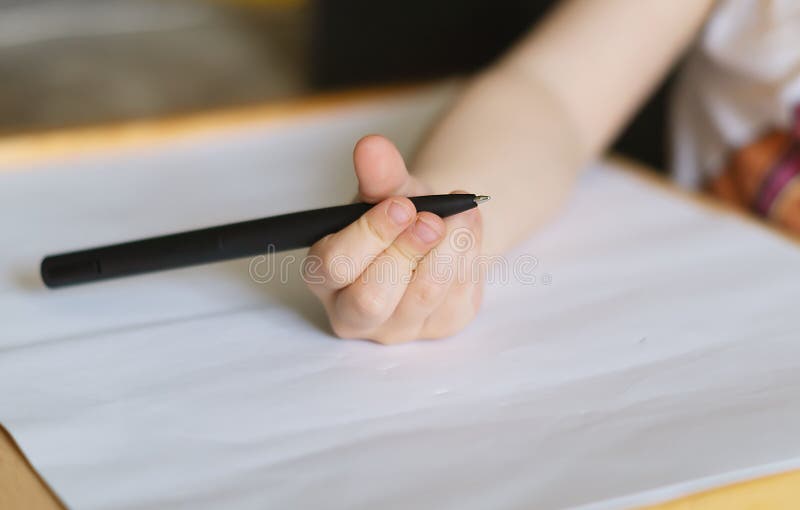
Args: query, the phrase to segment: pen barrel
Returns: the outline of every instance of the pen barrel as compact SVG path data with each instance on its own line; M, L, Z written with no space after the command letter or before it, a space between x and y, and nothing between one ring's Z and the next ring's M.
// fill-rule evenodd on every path
M44 283L51 288L94 281L252 256L310 246L324 236L342 229L357 219L371 208L373 204L358 203L347 205L304 211L117 244L45 257L41 265L41 273ZM449 216L475 207L474 195L457 194L414 197L410 198L418 211L428 211L443 217Z

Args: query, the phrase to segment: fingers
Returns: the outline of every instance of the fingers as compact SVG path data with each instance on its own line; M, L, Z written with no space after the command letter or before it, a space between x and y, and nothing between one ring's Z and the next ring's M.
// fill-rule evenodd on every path
M411 225L416 217L416 209L411 201L403 197L395 197L386 200L373 207L353 223L336 233L327 236L313 245L308 252L308 262L304 267L306 280L312 290L321 297L352 284L372 261L394 243L398 236Z
M392 316L371 334L372 339L385 344L394 344L421 338L439 338L452 335L463 328L476 314L482 295L483 266L479 260L482 236L482 225L480 212L476 209L444 219L448 234L419 263L413 277Z
M384 343L396 343L421 338L438 338L451 335L465 326L474 316L481 301L483 269L479 261L482 230L480 211L474 209L443 220L434 214L416 211L409 199L395 196L384 200L376 205L355 222L339 232L325 237L311 248L308 259L316 262L316 267L306 271L306 281L325 307L334 331L339 337L364 338Z
M337 334L348 336L363 336L373 331L386 322L394 313L420 260L441 240L446 231L443 220L434 214L423 212L418 214L416 221L409 227L367 267L363 275L350 285L337 293L333 307L332 323Z
M381 135L368 135L359 140L355 146L353 156L355 172L359 182L359 195L361 199L369 203L374 203L391 196L411 196L425 193L417 181L409 175L403 158L393 143Z
M451 335L459 331L475 317L481 302L485 267L480 258L482 239L482 219L478 208L445 219L448 232L446 237L434 251L440 266L449 268L450 279L447 283L446 291L434 309L430 310L418 335L419 338L439 338ZM425 313L424 307L420 306L416 312L418 318ZM439 281L443 280L441 274L444 270L440 269ZM407 294L414 292L410 285ZM422 301L419 297L415 301Z

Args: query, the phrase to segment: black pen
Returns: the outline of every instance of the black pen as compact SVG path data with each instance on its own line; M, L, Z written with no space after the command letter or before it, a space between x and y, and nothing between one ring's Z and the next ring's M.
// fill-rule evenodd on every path
M345 205L298 212L173 234L48 256L41 263L41 279L50 288L215 262L310 246L324 236L342 229L357 219L375 204L356 203ZM418 211L429 211L443 218L468 210L489 199L488 196L469 194L451 194L409 197Z

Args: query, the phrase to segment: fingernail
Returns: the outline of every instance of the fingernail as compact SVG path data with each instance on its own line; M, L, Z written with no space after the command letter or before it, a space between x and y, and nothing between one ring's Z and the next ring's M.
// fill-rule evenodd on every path
M396 224L401 225L406 224L411 217L411 211L409 211L408 207L404 205L397 202L392 202L388 209L388 213L390 217Z
M436 230L431 226L427 224L421 219L418 218L416 222L414 227L414 231L417 237L421 240L426 243L431 243L437 240L440 236L437 230Z

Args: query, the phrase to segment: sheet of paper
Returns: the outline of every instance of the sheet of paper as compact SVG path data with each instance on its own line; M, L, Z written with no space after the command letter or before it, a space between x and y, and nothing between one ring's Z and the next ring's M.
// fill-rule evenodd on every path
M460 508L626 508L747 477L800 466L800 352L798 246L738 218L698 206L604 164L586 173L563 215L508 257L509 278L494 273L481 314L463 333L445 340L390 347L331 338L320 309L298 279L300 251L282 257L289 276L256 283L244 260L48 292L37 280L38 260L47 253L346 201L355 189L349 157L353 142L364 133L384 132L408 151L450 92L438 88L428 93L299 119L207 134L149 149L129 150L3 170L0 182L0 417L38 470L70 507L84 509L226 508Z

